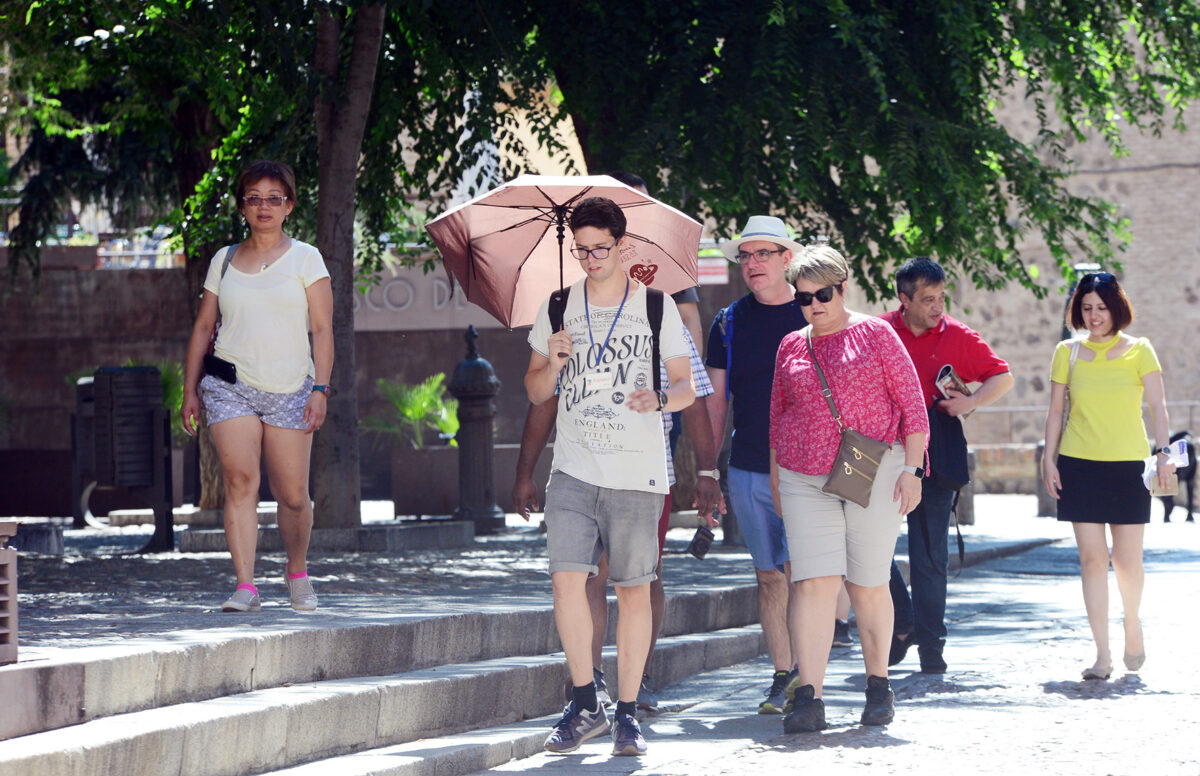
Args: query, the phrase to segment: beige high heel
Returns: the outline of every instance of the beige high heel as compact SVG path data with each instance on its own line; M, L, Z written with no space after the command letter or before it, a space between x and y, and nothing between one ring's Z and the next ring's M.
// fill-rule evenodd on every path
M1137 654L1132 654L1126 651L1123 656L1123 660L1126 667L1131 672L1139 670L1144 664L1146 657L1144 646L1144 635L1143 638L1143 649L1141 653ZM1139 635L1142 635L1142 629L1139 621L1138 631L1139 629Z

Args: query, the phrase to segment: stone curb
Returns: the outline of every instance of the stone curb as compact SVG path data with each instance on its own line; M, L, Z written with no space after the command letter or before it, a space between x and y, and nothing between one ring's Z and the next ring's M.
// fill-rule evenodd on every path
M469 521L428 521L386 526L367 526L343 529L317 529L312 531L309 552L373 552L396 553L418 550L441 549L470 546L474 544L474 524ZM189 529L178 534L179 551L185 553L228 552L224 529ZM275 526L259 526L257 552L283 552L284 548L279 529Z
M1060 542L1062 538L1043 538L1001 545L978 550L966 551L961 566L956 550L950 549L948 568L951 572L995 559L1020 554L1039 547ZM906 555L902 558L897 556L897 563L906 581L909 579L909 562Z
M294 685L98 719L67 732L49 731L0 743L0 776L67 776L102 773L207 776L260 772L354 752L413 742L425 747L432 738L549 714L562 705L563 655L557 653L442 666L383 677L364 677ZM672 669L668 682L693 674L750 660L764 649L760 632L754 626L661 640L657 653ZM347 772L325 761L326 773ZM504 759L513 757L510 746Z

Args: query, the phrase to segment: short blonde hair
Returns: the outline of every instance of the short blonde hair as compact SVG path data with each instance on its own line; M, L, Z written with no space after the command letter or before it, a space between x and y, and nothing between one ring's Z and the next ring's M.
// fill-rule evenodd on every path
M841 284L849 279L849 267L845 259L838 251L827 245L807 245L794 252L787 268L785 277L790 285L794 285L797 279L803 279L826 286Z

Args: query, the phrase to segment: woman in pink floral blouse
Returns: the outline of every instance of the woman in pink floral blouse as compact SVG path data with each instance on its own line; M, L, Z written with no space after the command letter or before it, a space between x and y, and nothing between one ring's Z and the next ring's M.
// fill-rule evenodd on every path
M920 502L928 421L915 369L901 341L885 320L846 309L843 299L849 272L845 258L828 246L808 246L794 256L787 275L810 323L814 349L844 423L858 432L893 446L879 465L867 509L821 490L833 466L840 440L838 426L823 395L804 329L782 339L777 355L770 411L771 483L777 510L786 524L792 586L789 604L789 627L798 664L787 694L792 707L783 722L786 732L816 731L825 727L822 687L833 631L838 592L845 581L856 614L866 669L866 703L861 720L866 725L886 725L894 716L892 692L886 678L893 614L888 587L891 561L902 518Z

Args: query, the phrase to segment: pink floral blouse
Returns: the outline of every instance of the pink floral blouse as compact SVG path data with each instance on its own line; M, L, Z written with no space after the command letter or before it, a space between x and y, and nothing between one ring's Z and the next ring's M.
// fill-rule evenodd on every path
M844 423L866 436L892 444L914 433L929 434L929 425L916 371L908 354L892 327L880 318L870 317L832 334L813 338L813 346ZM777 354L770 410L770 443L779 466L802 474L821 475L831 472L840 440L839 429L822 394L803 330L790 333L782 340Z

